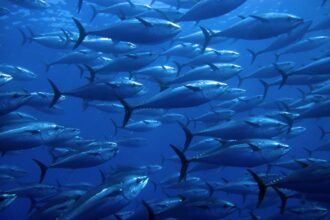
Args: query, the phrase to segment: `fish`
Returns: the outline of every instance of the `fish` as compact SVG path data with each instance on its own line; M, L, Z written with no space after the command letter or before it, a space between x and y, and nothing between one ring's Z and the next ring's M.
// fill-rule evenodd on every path
M295 63L293 62L279 62L272 64L263 66L259 68L253 72L249 75L244 77L241 76L239 79L239 86L241 86L244 80L249 79L266 79L270 78L279 77L281 73L279 70L279 69L285 72L289 72L291 70L295 67Z
M280 69L278 69L280 72L282 77L282 81L281 85L284 85L290 76L296 76L303 75L305 78L307 74L308 75L313 74L313 76L316 75L327 75L328 73L328 69L329 65L328 64L330 61L330 57L326 57L312 62L302 67L294 69L290 71L286 72Z
M143 119L145 120L135 121L131 122L126 125L124 126L126 127L119 127L113 120L112 122L114 126L114 134L115 136L118 132L118 128L122 129L126 131L137 132L147 132L155 129L161 126L163 124L160 121L151 119Z
M277 36L285 33L289 33L291 31L303 22L303 19L294 15L285 13L277 13L271 12L269 13L259 14L255 15L251 15L245 18L228 28L220 32L212 35L218 37L225 37L239 39L252 40L256 40L265 39Z
M329 190L326 186L329 181L328 175L329 169L329 163L323 164L314 164L309 166L305 168L299 169L286 176L273 181L267 184L265 184L255 172L251 170L248 170L251 175L257 183L259 188L259 195L258 204L262 203L264 196L268 187L271 187L288 189L303 193L320 194L329 194ZM286 202L287 198L282 193L278 193L280 194L282 199L282 205L281 209L284 213L286 206ZM302 179L304 179L304 184L300 184Z
M159 65L155 65L155 66L146 67L135 71L133 72L132 73L133 76L142 77L144 77L152 81L155 81L161 85L166 84L171 81L174 80L178 73L176 68L171 66L164 65L160 66Z
M121 181L116 182L104 183L99 186L88 191L82 196L68 209L60 216L60 219L63 220L76 218L85 219L106 217L106 216L114 214L118 211L124 207L128 205L129 201L133 199L140 194L147 184L149 179L147 176L139 175L128 175L121 178L122 183Z
M58 101L61 97L63 95L77 97L88 100L117 101L117 96L126 97L131 97L139 93L143 88L142 84L132 80L126 79L120 79L113 81L99 81L93 82L68 92L61 92L54 83L50 79L49 82L53 90L53 98L50 107L53 107Z
M283 161L279 161L272 164L270 164L270 166L274 166L281 167L292 170L295 170L307 167L313 164L321 164L326 163L329 161L322 159L314 158L308 157L310 158L301 158L290 160Z
M0 207L0 211L4 211L7 208L16 200L17 196L16 194L1 193L0 196L0 202L1 200Z
M0 72L0 86L2 86L6 84L12 80L13 80L13 77L11 75Z
M218 17L222 15L226 14L242 5L246 0L223 0L219 1L209 0L203 0L205 1L200 1L197 3L181 16L177 21L177 22L190 21L194 21L198 23L199 21L212 18Z
M220 166L247 167L253 167L258 166L263 164L267 164L278 159L288 153L290 149L288 145L275 141L267 139L250 139L245 141L243 140L235 143L235 141L231 143L227 146L219 147L210 149L200 153L192 157L188 158L178 148L173 145L170 146L179 158L181 163L181 168L180 173L179 182L183 181L187 174L188 167L190 163L195 162L199 163L214 164Z
M261 50L256 52L250 49L246 49L251 55L251 64L253 64L257 57L258 56L262 54L270 52L279 50L280 49L288 46L302 39L304 36L308 31L312 24L312 21L305 21L305 22L299 25L289 33L281 35L275 40L267 47Z
M206 80L225 81L239 74L244 69L240 66L235 64L225 63L210 63L210 64L199 66L191 70L181 74L181 75L169 82L168 84L178 84L196 80Z
M239 58L240 54L234 51L226 50L217 50L210 48L206 48L204 53L194 58L188 62L183 64L176 63L179 74L180 73L183 67L189 66L193 66L193 67L210 64L221 63L233 62Z
M228 122L212 126L211 127L194 132L191 132L188 127L183 124L179 123L185 134L185 138L184 151L188 148L194 136L204 136L224 139L229 140L235 139L236 140L242 140L252 138L272 138L289 131L291 126L291 125L278 120L261 116L253 116L240 120L232 120Z
M281 52L276 54L276 59L278 60L280 57L281 56L285 54L296 53L311 50L318 48L324 44L328 43L329 41L329 37L325 36L317 36L315 37L311 37L300 41L296 43L291 45L286 49Z
M45 64L46 70L48 72L52 66L60 64L87 64L97 59L99 55L99 54L93 52L89 50L82 50L78 51L75 51L67 54L61 57L56 60Z
M0 140L1 146L0 150L3 154L9 151L14 151L28 149L37 147L46 144L50 145L61 144L67 140L70 139L79 134L80 131L77 129L66 128L58 125L54 123L41 122L37 121L30 122L19 124L17 126L7 130L0 132Z
M37 75L31 71L23 67L19 66L15 66L7 64L0 64L0 71L13 77L13 80L23 81L36 79L37 77Z
M61 31L63 32L56 32L40 34L35 34L32 30L30 27L27 28L29 35L25 33L23 29L19 28L18 30L22 38L22 42L21 45L26 45L24 44L34 42L40 45L48 48L57 49L66 49L70 47L71 46L72 47L71 43L71 38L70 33L64 30Z
M201 54L202 53L202 49L199 44L187 43L183 43L175 45L174 46L162 52L162 55L166 56L168 60L171 57L178 57L193 58L196 56Z
M112 25L108 28L95 31L86 31L82 24L78 20L74 18L73 20L79 31L79 37L74 47L77 48L84 40L87 35L94 35L102 37L107 37L113 39L113 40L124 41L141 44L155 44L165 42L171 39L175 36L181 31L181 27L174 23L164 20L160 19L138 18L124 20Z
M149 52L140 52L138 53L126 54L111 60L111 61L104 65L95 67L87 67L91 75L91 81L94 80L96 74L105 74L121 72L131 72L136 71L145 67L157 60L158 56L157 54Z
M83 168L87 168L97 166L102 164L108 161L117 155L119 150L116 143L111 142L106 142L102 143L98 143L98 145L94 146L96 149L83 150L75 152L75 151L57 159L51 165L47 166L37 159L32 159L38 166L40 170L40 176L39 183L42 183L45 177L46 173L49 168L68 168L72 169Z
M131 116L133 112L138 109L149 108L161 108L165 109L174 108L184 108L196 106L204 104L208 102L212 99L218 96L228 87L227 84L215 81L207 80L199 80L201 81L196 81L179 86L168 89L161 92L152 97L148 100L140 104L133 106L129 105L123 98L119 96L117 97L125 109L125 115L122 126L125 127Z

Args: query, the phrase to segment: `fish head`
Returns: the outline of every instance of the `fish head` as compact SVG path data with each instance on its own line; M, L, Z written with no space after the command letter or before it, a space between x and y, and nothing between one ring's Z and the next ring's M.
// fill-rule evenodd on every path
M135 50L137 47L138 46L133 43L129 42L123 42L123 46L126 48L131 50Z
M286 20L287 18L287 20L292 27L295 27L303 23L304 21L304 19L300 17L294 15L288 14Z
M239 72L243 71L243 67L235 64L230 64L230 66L229 66L231 71L237 73L241 73Z
M181 32L181 28L178 24L171 22L167 22L166 24L169 29L169 30L172 35L176 35L179 34L180 30Z
M147 184L149 180L150 179L146 176L142 175L133 175L125 178L125 180L123 183L124 192L125 198L129 199L133 199L134 198L144 189Z
M11 75L3 73L0 72L0 81L7 83L8 82L14 79L13 78Z
M275 146L276 150L280 150L281 154L283 154L283 155L289 152L290 148L289 145L283 143L279 143L279 142L275 144Z

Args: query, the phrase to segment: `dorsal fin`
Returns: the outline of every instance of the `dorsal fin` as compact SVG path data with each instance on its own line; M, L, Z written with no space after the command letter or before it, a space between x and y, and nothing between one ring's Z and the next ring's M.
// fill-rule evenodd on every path
M137 20L146 27L152 27L153 25L149 22L142 18L138 17L136 17Z

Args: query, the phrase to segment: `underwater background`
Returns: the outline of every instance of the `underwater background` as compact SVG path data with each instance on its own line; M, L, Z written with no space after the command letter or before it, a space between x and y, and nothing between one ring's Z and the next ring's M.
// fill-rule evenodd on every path
M120 126L124 116L124 110L117 112L105 112L92 107L85 108L82 99L66 96L65 100L59 103L61 110L57 112L45 111L34 107L21 105L19 111L32 115L40 121L51 122L71 128L80 129L80 136L85 139L114 141L127 138L140 137L147 140L143 146L137 147L119 146L119 153L107 162L95 167L75 169L66 169L56 168L48 170L43 183L51 185L87 182L96 186L103 182L99 170L109 172L119 165L134 166L157 164L162 166L161 170L151 175L148 183L142 191L122 210L135 211L141 208L141 201L159 201L170 196L174 196L191 187L177 190L168 189L160 183L165 179L179 172L181 165L170 144L182 149L185 141L185 135L178 122L164 123L158 127L142 133L118 128L117 133L112 119ZM45 65L73 51L72 47L65 49L54 49L45 47L33 41L22 44L23 40L19 30L25 31L29 28L38 34L64 30L77 33L78 29L72 19L77 18L87 30L94 30L121 21L113 14L99 14L90 22L92 11L87 0L83 4L79 15L77 11L77 2L73 0L48 0L49 7L39 10L24 8L9 1L1 1L0 6L9 9L10 13L0 18L0 63L24 67L37 74L37 79L21 81L12 81L0 88L1 92L17 91L22 92L54 92L47 80L51 79L61 91L67 91L87 84L88 71L84 71L82 75L77 65L53 65L47 72ZM200 26L210 29L223 30L241 20L240 16L273 12L278 13L289 13L302 18L306 21L313 21L312 26L329 17L330 5L327 1L322 7L322 0L247 0L237 8L221 16L196 22L177 22L181 27L180 33L172 39L158 44L137 44L137 49L131 52L150 51L160 55L156 60L147 66L166 65L176 67L174 62L183 63L190 59L176 57L166 58L162 52L178 44L174 39L200 30ZM326 117L315 117L294 121L294 126L305 127L305 131L291 138L281 138L280 141L290 146L290 151L277 161L311 157L325 160L329 160L329 152L321 152L313 151L310 155L305 148L312 150L327 142L328 136L321 138L320 126L326 131L330 131L330 120ZM279 36L270 38L257 40L225 39L207 46L219 50L231 50L241 54L237 60L230 62L241 66L243 70L239 73L242 77L249 75L259 68L276 63L274 51L260 55L252 65L251 56L247 49L258 51L266 47ZM1 184L1 193L13 188L39 182L40 169L31 159L37 159L45 164L52 164L52 159L45 145L29 149L5 153L0 159L2 165L14 165L25 170L28 174L9 183ZM212 196L235 204L240 210L218 219L252 219L249 208L243 208L248 204L253 205L253 213L263 219L279 213L281 204L278 198L270 207L255 209L258 199L258 187L255 195L248 196L244 202L241 195L216 190ZM250 177L246 167L232 167L219 165L217 169L205 170L189 173L187 175L199 177L201 181L214 182L232 181ZM272 85L262 103L270 102L283 98L291 98L296 101L304 98L298 88L308 94L313 87L312 83L304 85L285 85L281 88ZM301 52L282 55L280 61L293 61L297 68L312 62L321 57L330 50L330 42L319 47ZM23 197L15 200L11 205L0 212L0 219L27 219L31 200ZM246 89L245 98L263 94L264 88L258 79L246 79L239 87L237 76L224 81L229 87ZM188 108L170 108L168 112L177 113L192 118L211 111L210 107L222 102L220 100L213 100L209 103ZM134 99L128 99L128 103L138 103L145 100L160 92L157 82L136 76L131 78L142 84L147 92ZM242 120L253 115L263 115L275 109L251 107L244 111L235 113L231 119ZM289 201L287 206L321 206L326 209L330 203L330 196L327 204L302 199ZM315 36L329 36L330 28L305 33L303 39ZM188 127L193 131L213 126L209 124L196 124L191 122ZM131 76L126 71L106 76L112 80ZM293 171L273 166L271 172L286 175ZM267 172L267 164L250 168L256 172ZM138 116L132 120L152 119L150 116ZM149 4L151 1L137 0L133 4ZM116 59L117 55L103 53L102 56ZM165 3L155 2L152 7L164 7ZM194 143L203 137L194 137ZM318 216L310 219L322 219ZM185 67L182 72L190 70ZM77 50L85 48L81 45ZM330 219L326 215L323 219ZM300 184L304 184L303 178Z

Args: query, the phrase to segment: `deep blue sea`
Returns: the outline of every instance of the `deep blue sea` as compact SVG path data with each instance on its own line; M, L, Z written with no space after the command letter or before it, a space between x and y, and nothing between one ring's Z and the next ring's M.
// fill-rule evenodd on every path
M134 167L157 164L163 166L160 171L148 175L149 181L143 190L124 207L119 211L135 211L143 209L142 200L149 202L162 201L168 197L180 195L185 191L195 187L188 184L184 188L174 189L161 184L162 180L179 173L181 164L169 144L182 149L185 141L185 135L177 122L163 123L159 127L142 132L119 128L117 133L112 121L121 126L125 112L105 112L90 106L85 110L82 98L67 96L58 105L62 110L55 113L22 104L17 110L34 116L40 122L51 122L70 128L76 128L80 130L79 136L87 140L108 141L137 137L147 139L146 143L140 147L119 146L119 154L98 166L83 168L52 168L48 170L43 183L61 188L59 184L77 184L85 182L92 184L94 188L103 183L99 170L108 173L120 165ZM78 15L76 0L47 0L49 7L42 9L29 9L16 4L9 0L1 0L0 7L8 9L10 13L0 17L0 64L4 64L23 67L37 74L37 78L30 80L13 80L0 87L0 93L13 92L53 92L47 79L51 79L61 91L68 91L88 84L88 70L81 75L77 64L62 64L54 65L46 72L46 64L54 61L63 56L78 50L87 49L82 45L73 51L72 47L75 39L69 48L56 49L43 46L33 39L23 44L19 29L28 33L28 27L37 35L64 30L78 35L78 30L71 17L77 18L88 31L101 29L122 21L115 15L99 13L94 20L90 21L92 10L89 3L100 9L105 7L85 0ZM176 22L181 28L180 33L163 42L151 44L136 43L137 48L128 54L146 51L161 55L153 62L136 70L159 65L176 67L175 63L185 63L191 59L175 56L166 59L162 52L180 43L174 39L200 30L200 26L213 30L224 30L251 15L259 15L265 13L288 13L313 22L312 27L325 19L329 20L330 1L321 6L322 0L247 0L240 6L223 15L197 22ZM289 138L287 133L267 138L289 145L290 151L281 157L268 163L272 164L278 162L311 157L329 161L329 151L315 151L321 144L328 143L330 137L326 133L322 140L319 126L330 133L329 106L323 111L328 112L327 116L293 119L293 126L303 126L306 130L298 135ZM313 107L316 101L303 97L301 91L308 96L314 88L318 87L317 83L311 82L299 85L270 86L267 96L257 105L242 111L236 110L230 120L243 121L252 116L264 115L273 111L288 111L302 113ZM280 37L290 35L290 30L264 39L251 40L228 37L211 44L207 47L218 50L231 50L240 54L239 58L229 62L243 67L239 75L244 78L260 68L269 65L276 65L275 54L284 51L286 47L259 55L252 65L251 56L247 49L258 51L263 49ZM46 143L19 151L8 151L0 159L0 164L16 166L26 171L27 175L8 182L0 183L0 194L14 188L38 183L40 171L33 159L37 159L47 165L53 163ZM255 194L249 194L244 202L240 194L217 190L213 193L212 198L227 201L236 205L237 210L228 215L215 218L204 216L203 219L254 219L250 213L254 213L259 219L291 219L286 217L271 217L279 214L281 204L279 198L267 207L256 208L258 197L258 188L255 184ZM196 172L188 172L187 177L199 177L200 183L229 183L247 178L253 180L247 170L249 168L258 173L267 173L267 163L256 166L226 166L221 164L222 157L218 157L219 164L216 169L206 169ZM129 103L142 103L160 92L156 80L152 80L123 71L109 74L96 75L96 79L116 80L130 77L144 86L145 94L125 99ZM282 55L278 62L294 61L297 69L329 55L330 41L317 47ZM7 220L27 219L31 200L23 196L19 196L14 202L0 211L0 219ZM247 91L236 102L244 102L244 98L263 94L264 90L259 78L247 79L238 87L238 77L222 80L231 88L241 88ZM211 107L224 102L219 98L201 104L185 108L167 108L165 112L182 114L188 118L193 118L213 111ZM289 199L286 207L321 207L327 210L330 206L330 193L328 202L311 201L307 199ZM259 107L263 104L284 98L288 98L301 103L288 109L280 105L271 108ZM226 124L229 120L211 123L191 123L187 126L193 131L210 128L215 125ZM328 27L317 31L306 32L300 40L318 36L330 36L330 24ZM298 170L274 167L269 171L283 177ZM197 200L196 210L212 212L212 206L205 205L205 197ZM251 129L260 129L259 125L229 131L234 136ZM168 8L185 12L190 9L178 9L156 1L151 7ZM158 119L147 115L135 117L133 114L131 122L141 120ZM321 219L318 215L308 218L303 209L296 219ZM97 56L118 59L121 55L100 52ZM135 4L150 4L147 0L131 0ZM329 91L321 96L323 102L329 101ZM183 67L181 74L199 66ZM202 153L205 149L185 154L192 156ZM187 213L187 217L167 216L176 219L192 219ZM206 137L195 136L193 143ZM54 219L67 219L60 214ZM33 212L43 210L41 204ZM232 160L240 160L239 155L235 155ZM329 81L325 79L320 82L330 85ZM247 204L253 204L252 209L246 208ZM102 219L114 219L111 215ZM309 155L306 148L314 152ZM275 78L264 81L271 83ZM173 84L174 88L183 84ZM261 149L251 150L251 154ZM302 176L300 184L305 184ZM325 215L324 219L330 219L329 215ZM64 142L60 147L66 149ZM101 65L95 62L91 66ZM1 145L8 143L1 140ZM84 69L83 63L78 63ZM120 103L114 98L113 102ZM211 64L207 61L203 65ZM299 107L306 107L302 111ZM194 165L192 161L190 168Z

